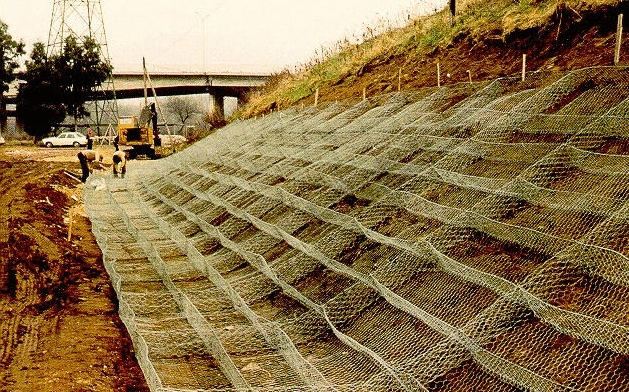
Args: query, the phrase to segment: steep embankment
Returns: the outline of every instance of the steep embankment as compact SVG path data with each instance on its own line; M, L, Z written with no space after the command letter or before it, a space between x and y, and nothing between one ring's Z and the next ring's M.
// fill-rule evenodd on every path
M599 48L610 47L607 25L626 3L595 6L540 1L512 3L493 1L470 9L453 28L442 14L417 26L417 35L403 29L372 41L383 49L353 58L348 51L315 67L300 79L286 80L250 106L249 113L310 99L312 88L320 88L321 105L277 111L263 118L236 121L184 151L157 162L131 162L126 179L103 177L106 187L86 186L86 206L120 302L120 313L135 345L137 358L152 390L209 391L440 391L572 391L629 392L629 172L629 67L588 67L560 75L554 68L594 64ZM482 60L484 77L513 72L525 47L534 68L547 64L544 72L463 84L469 67L477 81L480 70L471 59ZM451 78L437 89L431 75L436 57ZM557 52L570 45L588 55L559 58ZM395 89L398 69L403 67L405 88L400 92L374 95ZM340 99L360 96L363 86L369 87L370 99ZM501 39L478 34L477 24ZM587 39L580 43L578 30L584 31Z
M105 177L105 190L86 185L86 206L120 301L120 312L133 340L139 362L152 391L394 392L549 391L629 392L629 122L629 67L592 67L571 72L560 78L548 72L475 83L461 83L381 95L353 103L347 101L285 110L261 118L237 121L181 152L159 161L133 161L125 179Z
M319 102L361 97L364 89L369 96L394 91L397 87L400 69L402 91L436 85L436 61L440 63L443 85L469 80L467 70L470 70L473 80L488 80L520 72L522 55L527 53L527 71L548 70L560 72L595 65L612 65L617 16L620 12L629 15L629 1L612 0L574 1L537 0L500 1L460 1L460 13L452 26L448 10L426 17L418 18L406 27L388 32L358 45L347 47L338 54L316 65L299 75L277 75L264 92L252 97L250 103L240 114L246 117L301 103L311 104L314 100L314 91L319 88ZM624 34L623 46L626 51L629 44L629 34ZM620 64L629 64L629 55L623 55Z

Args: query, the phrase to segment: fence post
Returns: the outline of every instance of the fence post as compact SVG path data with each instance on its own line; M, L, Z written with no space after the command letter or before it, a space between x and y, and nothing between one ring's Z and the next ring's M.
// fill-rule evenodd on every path
M366 87L363 87L363 101L366 100Z
M467 72L469 80L470 85L472 82L471 70L468 69L466 72Z
M450 5L451 19L451 26L453 26L455 22L456 12L456 0L450 0L449 5Z
M314 108L315 107L317 107L318 103L319 93L319 89L317 88L315 92Z
M72 233L73 221L74 219L72 210L70 210L69 217L69 226L68 230L67 241L71 241Z
M397 90L398 92L401 91L401 76L402 68L400 67L398 71L398 86Z
M526 73L526 54L523 54L522 57L522 81L525 81Z
M437 63L437 86L440 87L440 65L438 60Z
M614 57L614 65L618 64L620 60L620 51L622 39L622 32L623 14L619 14L618 17L617 25L616 40L615 52Z

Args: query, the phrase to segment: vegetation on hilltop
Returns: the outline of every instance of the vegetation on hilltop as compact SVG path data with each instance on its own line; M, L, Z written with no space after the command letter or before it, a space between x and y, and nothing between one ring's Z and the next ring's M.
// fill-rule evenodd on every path
M441 54L457 45L463 45L469 56L480 47L491 46L501 50L516 41L518 49L530 45L535 46L536 37L546 36L555 42L571 40L575 32L570 30L576 25L585 23L589 29L592 24L601 23L601 14L607 14L608 21L616 18L616 12L606 12L627 8L629 0L494 0L490 1L470 0L459 2L459 11L455 23L451 23L449 8L427 16L415 18L405 27L393 29L368 39L359 44L350 44L347 40L339 41L335 50L330 50L327 58L312 61L307 69L296 74L286 71L273 76L264 90L250 97L249 104L235 115L243 117L254 116L276 108L285 108L301 102L310 101L316 89L328 90L328 94L321 94L320 101L360 96L354 86L372 93L386 92L378 78L394 79L398 69L404 69L406 79L415 79L415 85L421 84L417 79L417 68L426 65L427 59L439 58ZM496 77L509 68L504 68L495 72L475 72L476 76ZM387 67L392 68L380 75L374 71ZM377 83L367 81L365 76L372 74ZM332 88L339 91L334 94L329 93ZM554 53L546 53L549 59ZM522 37L529 42L521 42ZM337 93L343 89L346 93Z

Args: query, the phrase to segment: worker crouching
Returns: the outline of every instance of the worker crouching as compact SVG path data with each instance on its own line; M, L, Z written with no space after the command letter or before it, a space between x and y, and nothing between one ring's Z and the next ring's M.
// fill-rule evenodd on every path
M96 162L101 163L103 160L103 156L94 150L82 150L77 154L78 158L81 165L82 173L81 181L85 183L89 176L90 172L89 162Z
M126 173L126 156L124 152L119 150L114 153L112 158L113 162L113 172L115 178L119 175L123 178Z

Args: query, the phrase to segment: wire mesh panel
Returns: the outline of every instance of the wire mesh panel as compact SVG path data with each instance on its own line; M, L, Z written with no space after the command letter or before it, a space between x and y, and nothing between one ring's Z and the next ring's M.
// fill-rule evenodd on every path
M96 236L121 303L120 311L136 346L138 359L152 390L392 391L618 391L629 390L629 136L629 68L600 66L565 74L535 73L525 81L509 77L488 83L468 83L380 96L357 102L340 102L323 107L285 110L257 120L238 121L181 152L157 162L132 162L126 179L104 176L105 191L87 185L85 197Z

